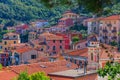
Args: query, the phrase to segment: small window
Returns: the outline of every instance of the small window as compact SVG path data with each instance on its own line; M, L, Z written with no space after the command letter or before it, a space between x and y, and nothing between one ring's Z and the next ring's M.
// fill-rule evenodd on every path
M41 51L43 51L43 48L41 48Z
M62 46L60 46L60 49L62 49Z
M31 59L36 59L36 55L31 55Z
M7 42L5 40L4 45L7 45Z
M55 43L55 40L53 40L53 43Z
M14 44L16 44L16 41L14 41Z
M91 59L93 62L93 53L91 53Z
M47 46L47 50L48 49L51 47Z
M60 40L60 43L62 43L62 40Z
M14 35L13 37L15 38L17 36Z
M77 47L80 48L80 45Z

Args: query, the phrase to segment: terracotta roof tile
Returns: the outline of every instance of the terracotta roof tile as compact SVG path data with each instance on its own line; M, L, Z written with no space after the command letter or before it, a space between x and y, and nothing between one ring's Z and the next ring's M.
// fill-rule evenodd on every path
M111 15L113 16L109 16L102 19L103 20L119 20L120 19L120 15Z
M9 33L4 34L4 37L6 35L11 36L15 35L19 35L19 34L11 32Z
M75 45L79 44L80 43L86 42L87 44L87 40L80 40L80 41L75 43Z
M14 51L18 53L21 54L27 52L33 49L29 48L31 47L24 46L26 47L19 48Z
M62 18L59 20L66 20L71 18Z
M10 80L14 79L15 76L16 78L17 74L10 70L3 70L1 71L0 72L0 80Z
M88 57L88 48L84 48L86 49L77 50L71 51L67 53L68 55L77 56Z
M46 74L55 72L67 70L76 68L78 66L76 65L72 63L71 62L71 67L69 68L66 66L68 62L64 60L60 61L50 62L43 62L31 64L26 65L22 64L24 65L14 66L10 67L11 70L17 73L20 73L22 71L27 70L29 74L36 73L34 72L39 72L40 71L41 72L42 71L46 73Z
M46 32L42 34L38 37L43 37L47 39L45 40L63 40L63 37L59 36L56 35L48 32Z

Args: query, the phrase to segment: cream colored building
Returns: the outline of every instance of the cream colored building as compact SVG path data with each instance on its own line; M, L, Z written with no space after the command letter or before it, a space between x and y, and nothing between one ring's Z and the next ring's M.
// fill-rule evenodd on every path
M20 35L15 33L6 33L8 34L4 34L2 41L2 49L5 50L10 50L11 44L16 44L20 43Z
M113 41L114 41L118 43L120 42L120 39L118 34L120 31L120 15L111 15L113 16L106 17L102 19L101 18L99 30L100 31L99 35L100 39L100 42L107 43L108 44L112 42Z

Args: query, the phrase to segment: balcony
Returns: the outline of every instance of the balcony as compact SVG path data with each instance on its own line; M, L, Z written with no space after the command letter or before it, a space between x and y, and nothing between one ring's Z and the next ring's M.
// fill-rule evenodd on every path
M103 39L108 39L108 36L103 36Z
M112 33L116 33L117 32L114 28L114 30L112 30Z
M107 29L104 29L103 32L106 33L108 32Z
M112 39L115 40L117 39L117 36L113 36Z
M112 24L107 24L108 27L112 27Z

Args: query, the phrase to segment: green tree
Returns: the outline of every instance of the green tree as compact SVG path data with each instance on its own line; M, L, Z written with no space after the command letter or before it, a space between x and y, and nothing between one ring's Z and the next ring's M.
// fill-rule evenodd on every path
M25 71L23 72L21 72L18 77L17 80L29 80L29 76L27 72Z
M49 77L44 74L46 73L40 72L36 73L35 73L31 75L30 74L30 79L28 80L50 80L50 78Z
M66 5L71 6L72 4L72 8L74 6L81 6L90 11L95 13L99 13L102 12L105 6L111 6L115 3L120 1L118 0L113 0L115 1L111 0L36 0L42 2L45 6L50 7L54 7L60 5Z
M79 41L80 40L78 36L76 36L72 38L72 42L75 43Z
M103 67L105 68L100 68L98 71L99 76L103 77L107 76L108 78L108 80L120 80L120 64L116 62L115 63L107 62L105 66Z
M113 46L117 46L119 44L115 41L112 41L110 44Z
M3 67L2 64L0 64L0 71Z
M29 74L25 71L23 72L21 72L16 79L15 77L14 80L49 80L51 79L47 76L46 76L44 72L40 72L34 73L30 75L27 75Z

